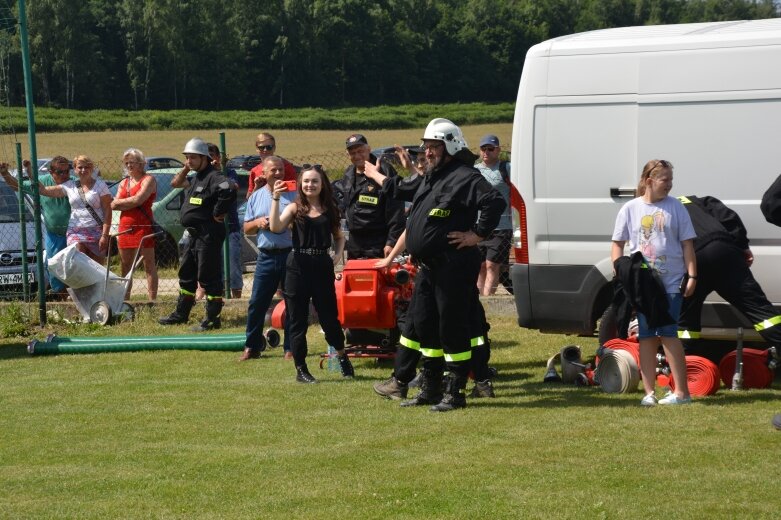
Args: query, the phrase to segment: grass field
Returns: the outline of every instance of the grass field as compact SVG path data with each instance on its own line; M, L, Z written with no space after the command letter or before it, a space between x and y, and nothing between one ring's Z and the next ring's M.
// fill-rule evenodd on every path
M60 154L70 158L78 154L87 154L100 164L101 161L120 161L122 152L130 147L140 148L147 156L165 156L180 157L185 143L194 136L199 136L208 141L219 143L219 131L215 130L162 131L129 131L62 133L37 133L37 157L49 157ZM372 146L376 147L397 144L418 144L425 128L393 130L363 130L357 127L354 131L331 130L324 131L259 129L255 130L225 130L226 148L229 155L255 154L254 143L255 136L262 131L270 131L277 139L277 153L289 158L314 157L331 154L340 154L347 158L344 148L345 139L353 132L364 133ZM483 134L495 133L508 151L513 127L510 122L497 124L465 126L463 130L469 144L475 151ZM15 161L13 147L10 143L11 136L4 136L0 141L4 145L0 149L0 159ZM23 156L28 156L29 148L26 136L18 136L23 145Z
M373 394L371 385L390 373L370 359L356 362L357 379L344 382L337 373L317 369L315 355L326 348L316 326L310 328L310 366L321 384L308 386L295 384L293 368L277 348L260 360L239 364L238 353L194 352L156 352L28 357L19 340L3 340L0 350L0 518L602 518L777 518L781 499L778 486L781 433L771 429L770 417L781 410L780 390L726 391L684 407L644 409L638 405L641 394L608 395L598 389L542 383L546 359L566 344L579 344L588 359L594 354L596 339L546 335L518 328L509 312L490 312L497 399L469 401L468 409L437 415L425 409L404 409ZM61 334L138 335L172 333L153 322L165 309L142 310L135 323L112 327L53 327ZM229 311L228 332L242 331L242 309Z

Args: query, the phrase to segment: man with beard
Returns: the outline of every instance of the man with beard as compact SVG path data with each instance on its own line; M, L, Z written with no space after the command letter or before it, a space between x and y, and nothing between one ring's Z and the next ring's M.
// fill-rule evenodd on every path
M472 348L484 343L484 331L476 323L480 306L476 285L482 259L477 245L494 230L506 205L503 199L473 166L476 156L469 151L460 128L447 119L438 118L431 121L424 132L422 149L426 159L426 174L413 182L397 179L383 184L383 189L393 192L395 197L412 201L406 228L406 248L420 267L400 340L395 376L402 385L406 385L414 374L418 358L422 355L421 391L415 398L402 402L402 406L433 405L430 411L448 411L467 406L463 391L472 365ZM367 175L375 176L378 172L367 167ZM448 373L443 392L442 385L445 368Z

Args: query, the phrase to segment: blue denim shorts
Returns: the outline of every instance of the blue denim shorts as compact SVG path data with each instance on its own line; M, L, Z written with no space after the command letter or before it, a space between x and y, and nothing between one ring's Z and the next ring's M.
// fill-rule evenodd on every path
M671 294L668 292L667 297L669 307L668 311L671 317L675 320L674 324L667 325L654 328L650 328L645 317L642 313L638 313L638 322L639 328L638 339L658 337L678 337L678 330L677 321L679 316L683 298L682 294L678 293Z

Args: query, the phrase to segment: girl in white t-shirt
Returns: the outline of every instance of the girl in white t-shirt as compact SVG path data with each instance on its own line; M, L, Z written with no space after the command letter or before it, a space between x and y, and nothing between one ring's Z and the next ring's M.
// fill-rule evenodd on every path
M658 273L665 287L671 317L677 322L683 297L688 297L693 294L696 282L696 259L692 241L696 236L688 213L679 200L669 196L673 179L673 165L666 160L651 160L644 166L638 187L638 197L627 203L619 210L612 238L611 258L614 262L623 255L625 243L630 240L629 254L641 251L647 265ZM652 328L642 313L638 313L640 357L640 366L645 395L641 402L645 407L657 404L685 404L691 402L688 389L685 359L682 342L677 338L677 324ZM656 356L659 345L663 346L676 386L675 391L658 400L655 396L656 366ZM687 274L688 278L681 295L681 284Z
M111 206L112 197L105 182L92 176L94 164L90 158L84 155L79 155L73 161L74 169L79 177L77 181L70 180L62 184L51 186L39 185L40 194L49 197L68 197L71 208L70 220L66 232L67 245L76 244L77 249L102 264L108 251L112 215Z

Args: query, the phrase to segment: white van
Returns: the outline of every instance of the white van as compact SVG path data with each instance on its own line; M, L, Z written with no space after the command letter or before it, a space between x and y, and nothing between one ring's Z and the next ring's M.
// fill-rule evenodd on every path
M746 225L756 259L752 271L772 302L781 303L781 230L765 221L758 206L762 195L781 170L781 19L764 20L618 28L583 33L553 39L531 47L525 59L515 113L512 148L512 179L524 201L515 208L517 228L516 263L510 270L520 326L550 332L591 335L612 296L610 250L611 237L617 211L634 195L642 166L650 159L668 159L675 167L673 195L713 195L738 212ZM703 336L709 328L752 327L714 294L703 313Z

